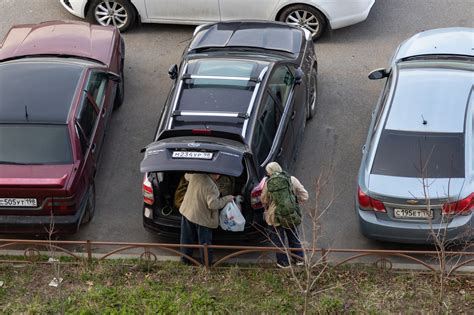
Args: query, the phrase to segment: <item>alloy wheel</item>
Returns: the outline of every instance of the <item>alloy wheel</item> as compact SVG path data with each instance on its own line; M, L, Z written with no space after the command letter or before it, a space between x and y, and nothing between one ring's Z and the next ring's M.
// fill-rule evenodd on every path
M288 15L285 21L286 23L297 26L302 27L308 30L314 35L318 33L320 26L320 24L318 18L312 13L306 10L295 10Z
M128 14L124 6L117 2L113 1L104 1L96 6L95 11L95 17L98 23L105 26L112 25L118 28L122 28L127 23L128 19Z

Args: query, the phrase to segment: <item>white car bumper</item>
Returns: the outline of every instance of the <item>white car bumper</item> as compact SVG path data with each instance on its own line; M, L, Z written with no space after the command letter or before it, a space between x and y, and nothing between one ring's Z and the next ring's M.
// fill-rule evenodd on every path
M329 22L332 29L337 29L358 23L366 20L376 0L351 0L349 1L344 1L343 3L336 1L324 7L325 10L329 16Z
M80 18L85 18L85 7L87 3L87 0L60 0L60 2L67 11L72 14Z

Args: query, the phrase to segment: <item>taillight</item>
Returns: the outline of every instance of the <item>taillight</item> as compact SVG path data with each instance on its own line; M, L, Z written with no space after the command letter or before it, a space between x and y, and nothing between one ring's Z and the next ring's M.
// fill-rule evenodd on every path
M381 212L387 213L384 205L382 201L377 200L371 197L366 194L358 187L358 200L360 209L363 210Z
M153 188L151 183L148 179L147 175L146 173L143 182L143 197L144 203L148 204L149 205L153 205L154 203L154 199Z
M474 207L474 193L471 193L469 196L461 200L455 201L457 202L448 203L443 205L443 214L450 215L467 215L471 212Z
M77 210L76 209L75 197L73 196L69 197L54 197L49 201L46 204L46 209L53 212L54 215L65 215L73 213Z

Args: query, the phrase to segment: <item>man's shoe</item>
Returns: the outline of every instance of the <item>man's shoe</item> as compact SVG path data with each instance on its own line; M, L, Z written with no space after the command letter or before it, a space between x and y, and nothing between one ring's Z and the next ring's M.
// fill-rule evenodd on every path
M278 268L285 269L289 269L290 267L289 263L288 265L284 264L276 263L278 264L276 264Z

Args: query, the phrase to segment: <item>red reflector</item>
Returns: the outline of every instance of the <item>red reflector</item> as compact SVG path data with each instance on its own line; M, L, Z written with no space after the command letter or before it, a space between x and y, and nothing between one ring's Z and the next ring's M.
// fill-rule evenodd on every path
M192 129L192 134L199 135L211 135L212 131L208 129Z

